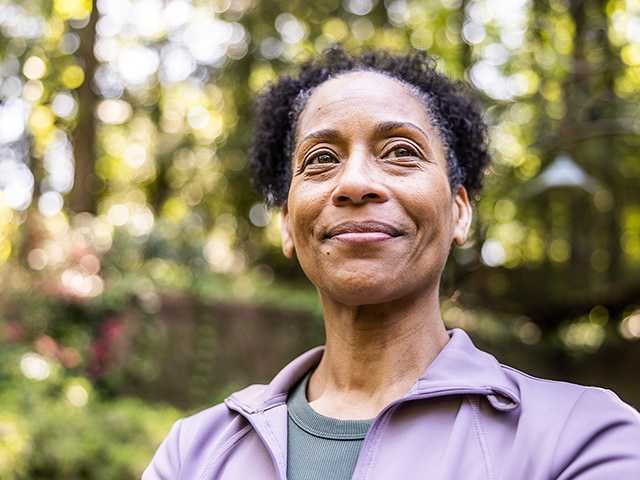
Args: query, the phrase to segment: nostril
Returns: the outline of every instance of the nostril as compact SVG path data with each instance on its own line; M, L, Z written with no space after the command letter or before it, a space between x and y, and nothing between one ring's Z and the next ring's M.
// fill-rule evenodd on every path
M382 198L378 193L370 192L363 195L352 195L354 196L342 194L335 197L335 203L343 203L350 202L359 203L369 201L377 201Z

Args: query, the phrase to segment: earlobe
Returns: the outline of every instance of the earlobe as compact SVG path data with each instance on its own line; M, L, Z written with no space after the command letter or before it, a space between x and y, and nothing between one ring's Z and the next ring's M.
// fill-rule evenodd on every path
M457 245L463 245L466 241L470 227L472 218L472 208L466 190L464 186L460 186L454 198L452 211L454 224L453 239Z
M284 255L288 258L293 258L295 251L293 240L289 226L289 218L288 208L286 200L283 205L280 223L281 231L282 250Z

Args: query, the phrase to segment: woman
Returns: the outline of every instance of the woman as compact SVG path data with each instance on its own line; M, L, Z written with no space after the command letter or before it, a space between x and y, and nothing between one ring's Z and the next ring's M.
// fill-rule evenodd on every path
M472 198L480 190L482 175L489 162L485 129L479 109L461 87L435 71L432 61L422 52L400 57L376 50L352 57L337 47L301 68L298 78L282 77L260 97L251 156L256 185L271 204L282 206L282 243L285 256L296 259L319 293L325 322L326 345L305 353L286 366L268 385L254 385L231 395L225 402L176 423L143 475L144 480L175 479L481 479L571 480L640 479L640 415L608 390L534 378L497 362L494 357L477 349L462 329L445 330L438 302L439 280L452 245L466 242L472 215Z

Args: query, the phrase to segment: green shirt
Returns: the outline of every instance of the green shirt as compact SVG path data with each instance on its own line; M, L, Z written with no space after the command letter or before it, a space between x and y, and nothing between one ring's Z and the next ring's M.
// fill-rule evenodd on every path
M343 420L324 416L316 412L308 403L306 396L306 387L312 371L309 371L293 389L288 398L287 480L333 480L350 479L353 474L362 442L373 420Z

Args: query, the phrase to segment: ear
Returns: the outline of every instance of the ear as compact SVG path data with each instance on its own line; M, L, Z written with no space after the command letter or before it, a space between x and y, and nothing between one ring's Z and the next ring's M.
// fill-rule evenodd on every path
M463 245L467 239L472 219L472 209L467 192L464 186L459 186L452 200L452 211L453 231L452 240L456 242L459 245Z
M290 227L290 219L288 209L287 201L285 199L282 209L281 221L280 225L281 231L281 236L282 250L284 255L288 258L292 258L295 253L295 249Z

